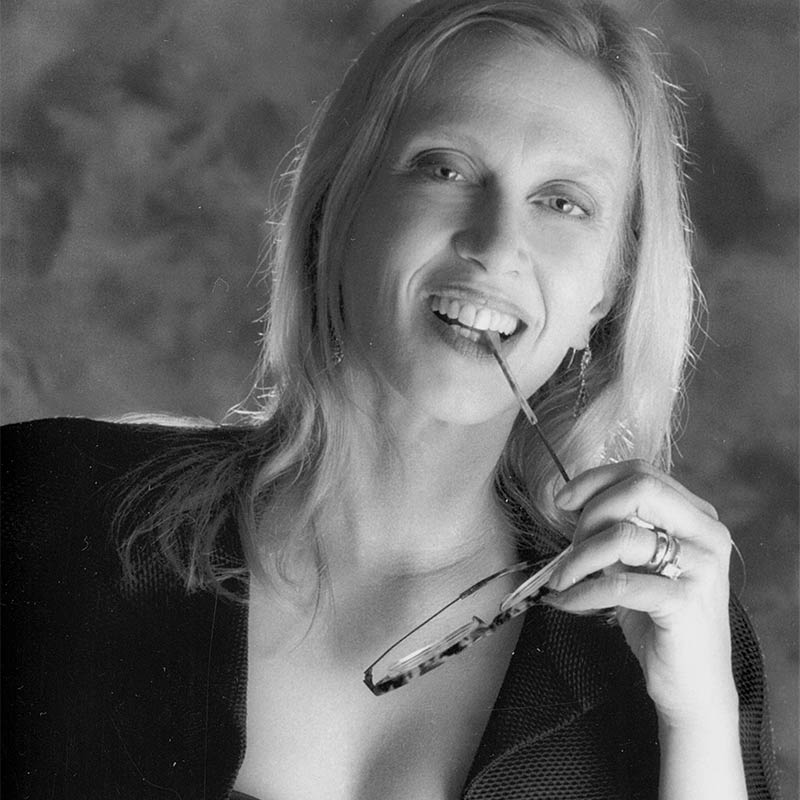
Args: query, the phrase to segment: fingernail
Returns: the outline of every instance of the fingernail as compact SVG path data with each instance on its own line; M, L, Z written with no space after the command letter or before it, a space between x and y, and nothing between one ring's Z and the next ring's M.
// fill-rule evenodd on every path
M558 567L552 574L547 582L546 587L552 591L554 587L558 585L562 572L562 568Z
M569 485L565 485L557 492L554 498L556 505L562 508L567 508L573 495L573 493Z
M563 587L561 585L563 582L564 569L561 565L552 575L546 585L546 588L551 592L559 592Z
M539 601L543 604L551 606L557 606L561 600L560 593L552 589L544 588L540 596Z

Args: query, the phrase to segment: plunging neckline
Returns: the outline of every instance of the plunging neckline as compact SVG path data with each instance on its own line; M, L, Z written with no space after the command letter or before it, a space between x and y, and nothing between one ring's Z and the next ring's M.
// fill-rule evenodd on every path
M258 800L269 789L281 796L303 796L303 780L309 787L338 785L341 795L388 796L389 789L417 782L424 792L442 798L461 797L503 687L524 622L520 617L502 630L427 676L383 697L374 698L360 680L360 663L322 664L326 650L312 638L277 659L265 658L256 645L265 620L255 616L248 620L247 722L244 757L237 777L239 800Z

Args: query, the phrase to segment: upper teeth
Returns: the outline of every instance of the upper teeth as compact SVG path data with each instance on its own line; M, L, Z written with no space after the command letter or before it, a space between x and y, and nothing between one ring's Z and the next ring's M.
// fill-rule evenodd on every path
M507 313L481 306L480 308L469 302L464 302L456 299L433 295L431 299L431 309L467 327L479 330L493 330L505 335L513 335L519 324L519 319Z

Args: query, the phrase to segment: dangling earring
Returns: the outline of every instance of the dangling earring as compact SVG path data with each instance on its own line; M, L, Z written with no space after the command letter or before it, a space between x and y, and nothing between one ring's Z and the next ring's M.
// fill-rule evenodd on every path
M344 354L343 343L335 331L331 331L331 344L332 362L333 366L337 366L343 362Z
M335 367L341 364L344 358L344 349L342 340L339 335L338 331L342 329L344 316L344 300L341 286L339 286L338 297L338 314L339 326L334 325L336 314L331 310L328 322L329 336L331 345L332 365Z
M577 419L582 414L588 402L588 393L586 383L586 373L592 358L591 346L588 343L582 353L579 371L579 386L573 410L573 417Z

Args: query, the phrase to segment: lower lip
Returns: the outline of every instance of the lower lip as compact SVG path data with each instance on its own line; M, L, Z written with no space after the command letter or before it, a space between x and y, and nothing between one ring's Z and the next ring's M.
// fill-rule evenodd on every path
M467 357L482 360L493 360L492 352L482 339L476 341L465 336L457 330L456 326L445 323L434 314L430 313L434 328L441 339L453 349L460 354Z

